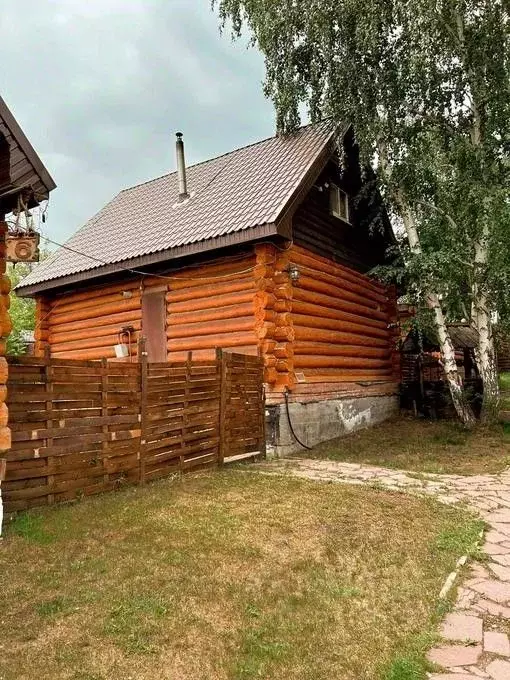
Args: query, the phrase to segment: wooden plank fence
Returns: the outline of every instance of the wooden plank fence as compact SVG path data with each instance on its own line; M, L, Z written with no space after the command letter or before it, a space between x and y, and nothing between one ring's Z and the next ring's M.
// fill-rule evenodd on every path
M140 363L122 363L103 361L83 361L25 357L9 358L8 398L9 422L12 432L12 448L6 455L7 462L6 477L2 485L2 494L7 512L72 500L80 497L115 489L125 484L140 484L175 473L216 466L246 455L265 455L263 364L258 357L231 354L219 350L214 361L194 361L190 352L187 362L158 364L148 364L144 355Z

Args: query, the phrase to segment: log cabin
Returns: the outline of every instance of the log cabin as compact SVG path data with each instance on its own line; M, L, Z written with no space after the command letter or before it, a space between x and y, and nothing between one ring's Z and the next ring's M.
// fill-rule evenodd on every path
M8 312L10 299L10 280L6 273L6 239L8 232L6 216L17 208L21 198L28 208L33 208L43 200L48 199L50 193L56 186L53 180L3 99L0 96L0 454L10 448L11 442L10 431L8 427L8 411L5 403L8 366L5 358L7 338L11 330L11 323ZM2 464L0 459L0 469L2 469Z
M397 407L398 368L396 292L369 276L370 270L383 261L394 236L373 179L364 179L352 127L341 130L327 121L304 127L289 135L278 135L190 167L185 165L182 135L178 132L176 147L177 171L121 192L45 262L41 263L18 287L17 294L37 299L36 354L49 351L53 357L115 360L124 352L128 361L137 359L137 338L144 336L150 362L183 361L191 350L194 358L211 359L216 349L261 355L265 365L268 443L278 455L298 449L297 438L310 445L391 416Z

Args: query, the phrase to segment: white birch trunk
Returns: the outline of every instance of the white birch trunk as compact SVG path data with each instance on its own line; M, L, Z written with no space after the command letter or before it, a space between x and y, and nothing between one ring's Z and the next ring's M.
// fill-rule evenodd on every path
M493 420L498 416L500 401L499 384L494 340L489 302L484 283L485 272L488 260L488 254L490 234L489 218L486 214L482 230L481 237L474 242L474 275L472 289L472 324L478 335L478 345L474 352L477 365L483 384L483 398L481 419L487 421ZM461 55L468 77L470 107L473 115L473 122L471 132L471 142L474 148L480 148L483 142L482 109L486 104L478 96L475 76L472 69L468 63L465 46L465 29L463 15L457 10L455 14L458 40L461 50Z
M482 420L489 422L494 420L499 416L500 397L498 376L495 347L492 324L487 295L484 288L480 283L483 279L484 273L488 258L488 244L489 230L485 225L482 234L482 239L474 243L474 282L472 288L472 324L477 333L478 339L478 344L475 350L475 357L477 365L483 384Z
M454 347L448 329L438 295L434 293L427 293L427 303L433 312L444 370L447 382L454 407L459 417L464 424L471 426L475 423L475 418L472 410L465 398L463 387L456 363ZM417 227L415 215L401 191L397 188L393 194L395 200L399 207L410 247L412 253L418 255L422 254L422 250ZM391 179L391 168L388 161L386 145L381 138L378 142L378 152L380 169L388 184Z
M426 299L429 307L433 313L446 380L449 388L453 404L458 415L464 424L472 425L476 422L472 409L465 399L462 382L458 369L455 356L455 350L451 339L438 294L429 292ZM402 216L411 251L419 256L422 252L415 216L401 195L399 201L402 211Z

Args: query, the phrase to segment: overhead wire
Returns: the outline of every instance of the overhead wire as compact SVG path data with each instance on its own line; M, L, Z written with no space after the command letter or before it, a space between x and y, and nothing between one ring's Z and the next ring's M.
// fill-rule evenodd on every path
M225 274L201 276L188 276L166 275L145 271L138 269L120 266L117 267L117 263L112 263L88 254L81 251L68 245L59 243L41 234L42 239L63 249L96 262L105 266L114 266L117 268L111 273L126 272L147 277L152 277L171 281L182 280L186 281L205 280L229 278L237 275L254 271L258 265L254 265L242 270ZM283 253L290 248L281 248L274 246ZM240 259L245 257L244 255L236 256ZM275 264L275 260L266 264ZM266 243L275 244L265 241L258 243ZM201 265L190 265L196 267Z
M200 280L224 279L253 271L260 265L255 265L248 268L227 274L211 275L202 277L198 276L182 277L174 275L168 276L140 270L132 268L119 267L112 273L125 272L141 275L143 277L155 277L170 281L183 280L195 281ZM112 264L94 256L89 255L71 247L53 240L41 234L42 239L59 247L104 265L108 265ZM63 297L57 299L49 312L38 321L34 328L34 332L39 329L42 324L55 310L58 305L64 301ZM282 248L275 244L269 241L259 241L260 244L268 244L274 247L281 252L289 250L292 245L292 240L286 248ZM245 255L241 254L227 258L230 263L234 259L244 259ZM277 261L275 259L265 264L273 264ZM201 265L190 265L197 267ZM219 263L217 259L215 262Z

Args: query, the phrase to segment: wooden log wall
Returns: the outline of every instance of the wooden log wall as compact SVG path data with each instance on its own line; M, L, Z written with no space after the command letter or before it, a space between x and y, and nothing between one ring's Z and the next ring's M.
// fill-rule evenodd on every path
M286 270L290 262L286 251L267 244L256 245L257 267L255 273L256 283L258 291L255 297L256 332L260 349L265 365L265 382L270 385L273 391L282 392L286 388L292 388L294 384L293 369L294 343L295 336L293 331L291 314L292 296L292 286L289 274Z
M157 277L114 284L62 295L51 301L38 299L37 353L41 354L46 343L50 344L52 357L90 360L104 358L113 359L119 331L126 324L134 327L133 357L136 361L136 339L143 333L141 307L142 286L166 286L167 323L166 338L168 362L185 361L190 350L196 360L213 361L217 348L244 354L262 356L269 399L282 400L285 388L296 398L329 398L335 392L357 396L392 393L399 378L398 330L395 293L361 273L301 246L287 248L258 243L250 252L183 269L168 277L168 282ZM293 283L290 274L291 265L298 268L299 280Z
M127 363L23 357L9 357L8 401L12 431L12 448L6 452L6 477L2 484L2 496L8 512L73 500L84 496L115 489L125 484L138 484L178 472L213 466L238 455L262 456L265 451L262 363L259 357L222 353L210 361L196 360L190 354L187 361L150 364L143 358L141 362Z
M46 347L50 348L52 357L61 359L94 360L105 358L110 359L115 358L114 346L119 342L118 333L122 327L131 326L135 329L132 346L133 357L136 357L138 335L141 328L141 281L132 280L125 282L92 287L80 291L61 294L53 298L42 296L37 297L36 313L35 350L37 356L43 356Z
M167 338L168 360L173 361L184 360L188 351L193 351L194 358L207 360L214 358L216 347L247 354L257 355L257 339L255 335L254 298L257 290L254 272L255 264L255 256L253 251L245 255L235 256L220 263L187 268L175 274L170 281L167 296Z
M277 400L287 385L290 389L292 398L301 400L305 394L316 399L321 394L326 398L337 392L358 396L385 394L393 392L400 372L397 346L398 334L395 292L372 280L369 277L294 244L289 250L281 252L272 247L258 246L257 256L271 272L275 285L270 301L275 312L274 323L264 326L264 338L261 345L266 365L266 381L270 385L269 400ZM298 282L291 282L289 268L292 264L299 270Z
M192 350L196 359L214 359L216 347L256 356L258 350L257 337L255 333L254 298L259 285L266 285L255 279L255 253L226 257L223 262L206 264L185 268L165 279L154 277L84 288L78 291L61 294L53 298L38 296L36 311L36 356L43 356L46 346L51 348L51 357L82 360L114 359L119 330L126 325L135 328L133 340L133 358L136 358L136 345L142 331L142 295L144 290L166 287L167 321L167 356L169 361L185 361L188 351Z
M393 382L396 374L393 364L395 331L388 327L397 320L395 302L386 288L365 275L310 252L301 247L294 246L290 254L292 262L300 272L299 281L293 286L292 319L295 336L294 371L304 375L306 382L315 383Z

